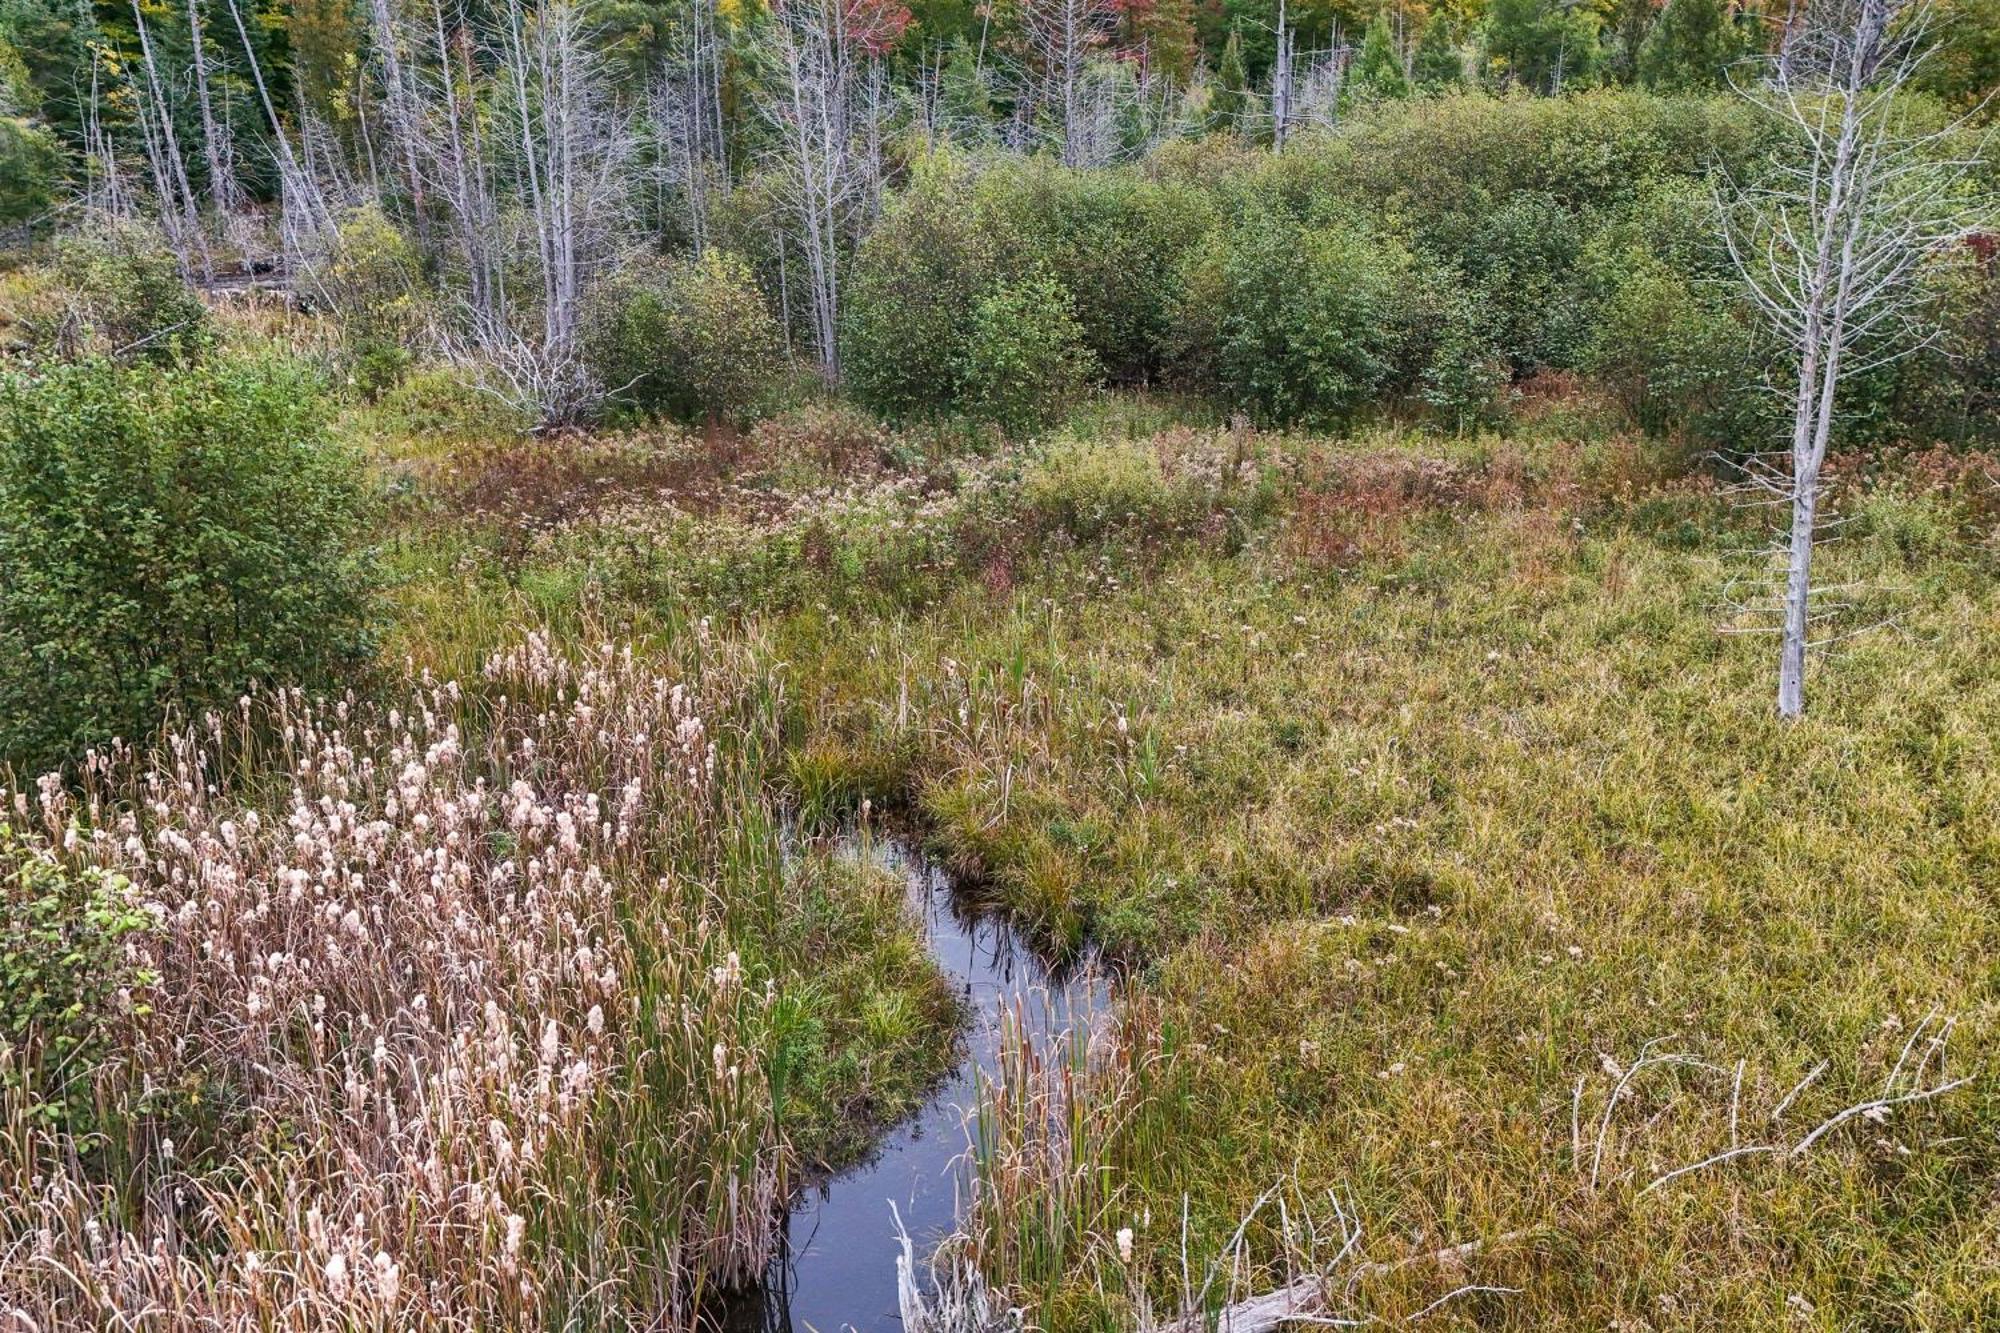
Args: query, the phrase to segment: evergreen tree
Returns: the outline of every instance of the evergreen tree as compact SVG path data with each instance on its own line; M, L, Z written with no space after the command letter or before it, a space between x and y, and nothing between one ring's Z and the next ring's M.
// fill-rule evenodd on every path
M90 74L90 45L103 39L90 5L63 0L0 0L0 36L12 47L26 74L26 84L13 89L15 113L41 117L73 150L83 147Z
M1155 0L1140 25L1140 35L1145 44L1148 61L1152 70L1177 86L1185 86L1192 76L1198 47L1192 0Z
M989 83L989 72L981 67L973 45L961 34L953 39L939 74L939 100L948 135L955 142L968 145L982 144L990 139L995 116Z
M24 62L12 46L0 39L0 225L11 226L35 220L49 208L59 183L63 164L61 152L54 135L32 115L40 105Z
M1240 24L1232 26L1219 63L1216 87L1210 103L1210 129L1237 132L1242 131L1249 104L1248 79L1243 56Z
M1742 45L1720 0L1668 0L1649 32L1638 54L1638 76L1647 88L1663 92L1681 92L1714 89L1722 84L1726 67L1742 53Z
M1367 27L1362 46L1347 86L1348 94L1357 101L1371 101L1409 96L1410 86L1391 32L1387 9L1379 12Z
M1446 91L1462 87L1465 75L1463 54L1453 41L1448 22L1444 15L1440 13L1432 16L1425 26L1413 57L1413 81L1418 90L1429 93Z
M1494 0L1488 11L1486 40L1494 78L1501 83L1514 83L1535 91L1552 94L1585 83L1594 70L1599 53L1597 13L1579 0Z

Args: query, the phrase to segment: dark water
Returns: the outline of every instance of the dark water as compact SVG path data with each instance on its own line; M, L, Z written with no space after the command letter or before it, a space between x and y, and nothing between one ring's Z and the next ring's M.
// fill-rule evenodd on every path
M868 857L905 877L912 907L926 927L931 953L967 1002L968 1024L961 1063L919 1111L887 1133L867 1160L799 1198L788 1220L783 1254L763 1289L733 1298L724 1320L730 1333L876 1333L900 1328L895 1260L900 1250L890 1204L895 1206L921 1260L950 1229L962 1183L966 1112L973 1106L979 1072L995 1069L1001 1007L1020 1007L1029 1032L1062 1033L1108 1009L1108 984L1092 966L1055 973L1002 924L968 904L944 872L897 839L843 839L843 853Z

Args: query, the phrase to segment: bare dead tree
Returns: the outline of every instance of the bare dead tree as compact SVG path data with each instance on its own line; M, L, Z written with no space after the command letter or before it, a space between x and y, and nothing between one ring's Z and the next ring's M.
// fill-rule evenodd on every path
M843 256L860 215L871 206L871 174L868 163L871 109L857 73L866 35L852 24L857 15L849 0L779 0L773 6L765 41L778 82L758 103L775 132L778 146L771 163L785 184L794 240L803 257L818 371L828 383L838 380L838 335Z
M400 170L402 188L408 197L420 244L427 241L425 181L419 166L423 129L417 92L405 55L412 43L412 36L391 10L390 0L371 0L370 13L373 59L377 66L375 73L380 86L383 123L389 140L388 151Z
M1294 62L1295 31L1288 25L1288 12L1285 0L1279 0L1276 34L1276 52L1271 95L1274 151L1282 153L1291 127L1294 108Z
M1929 0L1806 0L1762 78L1738 88L1780 128L1785 151L1766 179L1733 189L1723 202L1728 251L1753 303L1794 362L1790 446L1774 460L1752 457L1746 471L1789 516L1782 543L1783 588L1776 606L1744 610L1775 614L1776 625L1741 625L1781 636L1778 712L1787 719L1803 714L1806 660L1816 615L1812 569L1826 456L1842 378L1911 354L1930 344L1937 332L1926 320L1920 280L1928 262L1975 221L1964 190L1973 163L1948 151L1960 127L1925 128L1905 96L1928 53L1932 14Z
M188 0L187 6L191 59L198 112L202 129L204 155L208 172L208 191L211 205L219 215L234 213L240 202L226 121L219 121L214 113L204 32L198 0Z
M1057 122L1062 162L1069 166L1087 166L1103 153L1100 126L1105 111L1100 97L1093 96L1090 74L1092 60L1107 41L1117 16L1110 0L1026 0L1020 15L1032 82L1029 102L1050 112Z
M287 265L296 269L301 251L313 251L337 229L319 182L300 163L284 121L279 116L237 0L226 0L265 118L280 179L280 222Z
M1793 1083L1768 1111L1745 1104L1746 1059L1728 1066L1685 1051L1661 1049L1668 1038L1649 1040L1628 1065L1608 1053L1600 1053L1600 1066L1610 1083L1593 1128L1583 1112L1592 1075L1580 1075L1571 1094L1571 1163L1593 1193L1604 1187L1629 1188L1639 1177L1636 1163L1619 1170L1615 1162L1622 1142L1628 1151L1659 1129L1664 1108L1634 1126L1619 1125L1620 1107L1639 1098L1639 1088L1671 1069L1685 1077L1694 1095L1684 1101L1690 1121L1713 1121L1712 1152L1668 1169L1653 1161L1650 1179L1633 1193L1640 1199L1684 1177L1755 1157L1779 1164L1802 1160L1841 1128L1861 1118L1884 1126L1897 1110L1940 1099L1974 1084L1978 1072L1949 1075L1945 1063L1957 1020L1934 1008L1913 1026L1878 1090L1857 1091L1821 1107L1810 1127L1788 1132L1786 1117L1833 1064L1824 1059ZM1718 1090L1713 1100L1699 1094L1703 1084ZM1719 1094L1727 1088L1726 1112Z
M103 125L103 93L102 78L105 52L93 42L91 49L90 85L85 114L85 160L86 174L83 200L86 213L113 218L128 218L133 210L133 195L118 157L115 141Z
M590 0L504 0L478 28L452 0L371 0L372 68L390 165L415 213L417 243L436 266L445 303L433 327L443 353L477 370L485 386L552 425L573 422L590 409L597 397L580 349L583 307L592 282L623 245L635 183L636 140L631 116L612 93L612 74L596 36Z
M686 232L697 254L707 248L712 199L728 189L728 148L721 105L722 48L710 4L697 3L690 7L689 21L677 27L673 43L650 89L647 124L653 143L652 159L655 182L662 190L677 196L686 213Z
M609 92L609 73L592 39L586 9L572 0L553 0L530 12L521 0L508 0L498 50L498 78L511 100L504 100L507 128L514 139L510 192L525 215L529 264L539 284L532 327L517 318L476 329L487 360L508 377L517 397L535 405L545 423L573 421L590 407L595 393L582 359L579 334L586 286L613 252L622 228L625 172L634 148L629 128Z
M135 88L139 124L156 187L162 227L174 250L184 277L191 276L198 257L204 275L212 276L212 266L201 228L198 208L177 137L173 115L144 14L137 0L133 0L132 11L140 46L144 88Z
M1293 125L1329 129L1338 125L1341 100L1354 49L1341 43L1337 27L1333 44L1327 49L1310 54L1300 63L1292 119Z

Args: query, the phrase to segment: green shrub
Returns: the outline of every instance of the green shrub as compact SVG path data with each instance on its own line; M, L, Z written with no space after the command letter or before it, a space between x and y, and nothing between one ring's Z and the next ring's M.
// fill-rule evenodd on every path
M1855 391L1867 390L1875 400L1859 416L1874 425L1873 437L1883 440L1933 440L1965 445L2000 440L2000 263L1990 242L1981 241L1935 259L1929 266L1925 280L1938 333L1932 345L1856 381Z
M10 1057L0 1064L0 1086L24 1090L32 1114L74 1130L89 1129L93 1105L91 1075L115 1046L120 1026L145 1012L144 991L155 978L129 961L129 937L152 928L152 919L128 899L125 879L95 868L75 872L45 855L0 821L0 1048Z
M1695 439L1718 445L1760 436L1762 419L1776 404L1761 388L1759 348L1753 330L1732 314L1722 289L1700 288L1662 262L1641 252L1618 255L1616 285L1604 301L1583 358L1586 368L1602 379L1639 423L1653 430L1682 430Z
M514 438L528 433L535 425L530 415L511 396L484 388L473 374L458 366L436 365L410 371L378 400L377 417L382 430L402 440L427 443L476 442Z
M1517 375L1542 368L1573 369L1579 363L1592 314L1577 276L1586 233L1582 221L1552 196L1537 190L1517 193L1484 215L1470 233L1456 263L1479 293L1494 345Z
M1510 369L1488 332L1490 322L1477 295L1457 290L1435 292L1434 320L1422 358L1417 395L1440 422L1461 435L1477 428L1499 425L1504 417Z
M1166 476L1158 453L1148 445L1063 440L1023 470L1020 480L1018 506L1028 532L1043 538L1059 533L1068 540L1084 544L1126 526L1157 533L1192 524L1200 515L1203 498L1195 487L1176 484Z
M143 359L163 364L203 350L211 337L207 309L185 282L178 264L155 229L140 223L104 223L59 237L40 298L20 319L34 353L71 360L91 356Z
M324 682L365 656L370 606L365 562L355 549L363 507L360 464L325 433L320 386L308 372L283 360L230 358L171 372L92 361L0 378L0 568L9 572L0 582L0 762L39 766L58 763L80 746L114 736L142 738L168 714L230 705L254 680Z
M1154 381L1163 369L1162 353L1177 306L1176 284L1184 255L1213 226L1214 204L1210 191L1188 184L1153 181L1131 170L1069 170L1038 159L989 172L976 189L981 225L987 235L1004 239L1000 267L1016 280L1043 271L1058 280L1070 294L1082 336L1106 376L1115 383L1132 384Z
M964 359L973 305L995 279L996 261L990 236L974 215L966 173L945 156L920 161L913 184L896 200L859 250L846 298L842 335L842 362L846 387L864 406L895 420L942 413L953 401Z
M375 204L356 209L343 220L333 247L312 276L314 289L329 303L339 323L348 371L357 389L372 401L399 382L411 363L409 348L423 320L420 260L409 240Z
M1096 363L1083 339L1068 292L1053 278L1041 276L993 287L974 304L957 371L957 405L966 415L996 423L1009 433L1020 434L1045 425L1061 416L1096 375Z
M1350 415L1390 379L1403 330L1399 285L1407 273L1407 261L1353 224L1338 222L1312 227L1269 213L1253 213L1197 255L1186 288L1189 343L1182 351L1186 364L1209 367L1227 403L1267 423L1330 422ZM1203 326L1214 345L1200 346ZM1213 301L1213 314L1205 314L1198 306Z
M688 421L741 420L767 389L782 366L781 332L743 258L712 248L692 261L632 263L597 294L587 321L584 350L592 371L614 402Z

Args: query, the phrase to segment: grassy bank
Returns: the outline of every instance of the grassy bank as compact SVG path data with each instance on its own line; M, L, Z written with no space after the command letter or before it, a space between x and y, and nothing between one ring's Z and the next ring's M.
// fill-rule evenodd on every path
M1116 1180L1031 1294L1051 1327L1118 1326L1140 1294L1166 1309L1181 1285L1182 1249L1212 1254L1274 1181L1314 1200L1335 1189L1365 1222L1368 1269L1349 1304L1393 1319L1467 1283L1518 1289L1457 1297L1445 1314L1502 1327L1969 1326L1996 1308L1989 1207L1996 1105L1986 1079L1800 1140L1843 1109L1971 1074L1993 1031L1994 731L2000 717L1991 515L1976 465L1925 456L1849 471L1847 540L1827 548L1827 583L1854 584L1847 626L1882 624L1818 658L1810 719L1788 728L1771 719L1769 641L1719 634L1762 532L1703 469L1667 446L1608 433L1587 405L1567 400L1511 439L1303 438L1162 425L1151 404L1097 412L1076 432L1027 448L889 435L848 417L772 424L724 449L684 438L618 441L536 528L440 503L411 520L408 644L448 657L480 621L462 609L574 606L673 638L701 620L769 661L785 689L783 787L810 815L872 801L910 806L937 850L981 878L1014 917L1060 950L1090 939L1131 961L1161 1049L1147 1082L1146 1153L1106 1147ZM1477 1239L1490 1247L1457 1268L1395 1262ZM1248 1231L1263 1261L1281 1249L1273 1220ZM1648 1189L1670 1171L1747 1150Z

